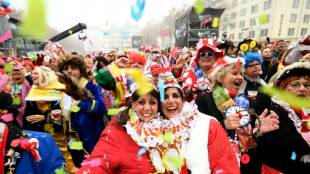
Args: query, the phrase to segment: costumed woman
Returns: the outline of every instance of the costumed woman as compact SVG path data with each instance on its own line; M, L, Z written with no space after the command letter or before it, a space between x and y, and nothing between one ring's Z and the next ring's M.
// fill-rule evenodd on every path
M20 128L24 127L23 126L23 118L26 106L26 101L25 99L28 94L30 90L30 86L28 82L25 78L24 73L21 66L17 64L17 65L14 66L13 70L10 74L10 81L8 81L6 87L5 91L11 95L13 99L13 104L17 106L18 108L18 115L17 115L15 123L11 122L11 123Z
M161 102L161 111L164 118L162 127L165 133L170 132L174 134L171 137L172 140L170 144L163 144L167 146L157 146L157 151L162 152L173 153L173 148L185 155L186 163L188 169L192 174L223 173L240 173L240 171L237 160L235 157L234 151L230 148L230 144L227 138L227 134L217 120L212 117L199 112L196 105L193 100L191 103L185 101L182 89L169 70L166 72L162 71L159 75L159 81L163 81L163 85L159 85L160 92L164 91L164 94L160 94L165 98ZM169 166L164 168L162 167L168 165L159 166L160 163L154 163L159 165L157 168L161 168L161 171L169 171ZM176 148L178 147L183 147L180 149Z
M265 140L263 151L264 162L268 167L263 168L264 172L272 170L275 173L310 173L310 133L309 122L310 114L309 109L294 105L294 101L286 101L275 95L271 99L272 103L270 109L276 112L279 117L280 124L279 125L279 129L268 133L263 136ZM310 101L310 64L308 63L297 62L284 68L273 76L271 80L274 86L280 89L280 91L299 97L298 101L309 105ZM277 172L269 168L270 167L279 171Z
M197 43L197 53L194 58L194 60L191 66L191 68L187 69L185 73L184 74L183 85L183 89L185 96L186 101L191 101L195 99L197 94L198 95L205 92L210 92L211 90L210 70L218 58L222 58L224 53L220 50L216 48L217 43L216 40L208 39L200 39Z
M149 159L146 149L154 148L158 144L163 143L163 138L158 138L163 133L161 127L161 118L158 112L158 104L159 96L155 87L152 87L151 91L145 94L139 95L138 91L140 87L134 84L135 85L131 85L132 93L131 99L127 106L121 109L120 113L113 119L102 133L99 141L93 151L90 155L89 158L84 161L85 165L81 167L77 173L84 173L86 172L108 174L131 173L155 173L156 170ZM98 163L98 160L100 165L92 165L92 163Z
M26 107L23 119L23 129L48 133L52 135L65 159L66 159L67 169L69 172L73 172L74 165L72 159L71 154L69 153L67 140L66 133L66 123L65 118L61 116L64 112L63 111L63 93L54 89L64 88L64 85L58 82L57 77L54 72L54 71L47 67L43 66L37 66L32 75L33 82L34 84L28 94L26 98ZM54 116L53 112L58 112Z
M257 147L257 141L256 137L252 136L252 132L258 136L266 132L274 130L279 128L278 123L278 117L272 110L270 115L266 117L267 113L266 109L259 119L252 112L248 113L251 107L255 112L260 113L257 101L251 98L246 97L243 93L238 95L239 91L243 82L244 64L244 59L239 57L237 58L224 57L223 59L218 59L212 70L213 84L213 91L210 93L206 93L198 96L196 102L199 111L205 114L215 117L221 124L227 133L233 149L239 162L241 161L241 173L260 173L261 165L260 158ZM238 146L240 142L242 146Z

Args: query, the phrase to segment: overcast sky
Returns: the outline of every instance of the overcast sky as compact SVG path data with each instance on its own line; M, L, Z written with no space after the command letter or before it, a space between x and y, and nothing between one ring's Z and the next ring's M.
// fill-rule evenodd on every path
M97 25L103 28L105 28L106 21L111 24L112 22L118 25L118 26L122 26L127 20L132 24L136 24L140 26L146 25L147 21L161 20L162 17L168 14L169 11L172 7L179 8L182 6L189 6L195 3L195 0L145 0L145 8L141 19L137 22L132 19L130 13L131 5L136 5L136 0L45 0L47 3L47 19L48 25L55 28L59 30L64 30L69 28L79 23L85 23L88 25ZM26 10L27 0L8 0L11 4L11 8L23 9Z

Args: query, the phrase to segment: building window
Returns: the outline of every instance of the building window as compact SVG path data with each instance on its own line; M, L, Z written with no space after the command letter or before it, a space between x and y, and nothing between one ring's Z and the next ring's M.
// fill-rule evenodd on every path
M234 0L232 3L232 8L236 7L237 5L237 0Z
M310 9L310 0L307 0L306 9Z
M226 24L223 28L223 31L227 31L227 27Z
M256 23L254 18L251 18L250 21L250 26L254 26Z
M232 12L231 15L231 19L234 19L236 16L236 12Z
M291 14L290 19L290 23L296 23L297 14Z
M234 30L235 28L235 23L231 23L230 27L231 25L231 30Z
M299 0L293 0L293 7L291 8L298 8L299 4Z
M272 4L272 0L268 0L264 2L264 10L269 9L270 9Z
M294 28L289 28L288 31L288 36L293 36L294 34Z
M239 39L244 39L244 32L240 32L239 35Z
M248 0L241 0L241 4L245 4L247 1Z
M261 32L261 37L269 36L268 35L268 29L262 29Z
M249 31L249 36L250 38L254 38L255 36L255 31Z
M268 14L267 17L267 23L271 22L270 21L270 14Z
M256 13L258 9L258 4L254 5L253 5L251 9L251 13Z
M305 35L306 33L307 35L307 28L302 28L301 31L301 36Z
M242 16L246 15L246 8L242 9L241 8L240 16Z
M245 21L240 21L240 23L239 27L241 28L245 27Z
M230 34L232 40L234 40L234 34Z
M303 23L309 23L310 15L308 14L303 16L305 17L304 18Z

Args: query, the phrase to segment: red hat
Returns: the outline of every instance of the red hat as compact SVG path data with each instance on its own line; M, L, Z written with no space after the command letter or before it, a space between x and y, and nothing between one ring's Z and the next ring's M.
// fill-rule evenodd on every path
M203 38L205 39L199 39L196 44L197 49L196 50L197 52L194 58L194 64L193 62L192 67L195 67L197 63L197 59L200 54L200 53L203 49L208 48L215 52L215 54L217 57L218 58L222 58L224 56L223 51L222 51L216 47L217 45L217 41L213 39L209 39Z
M32 63L33 59L30 57L25 57L24 56L23 61L28 60L30 60Z
M139 63L143 65L146 63L145 57L139 54L137 54L133 53L129 55L129 60L132 60L133 63Z
M25 62L21 65L24 67L27 65L31 66L32 70L36 69L35 68L35 66L30 62Z

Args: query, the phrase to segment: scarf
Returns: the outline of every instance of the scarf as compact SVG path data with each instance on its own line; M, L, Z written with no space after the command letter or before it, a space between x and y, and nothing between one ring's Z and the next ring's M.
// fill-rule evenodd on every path
M28 94L25 100L30 101L44 100L45 101L60 101L61 98L63 94L64 93L60 91L56 91L55 88L61 88L62 90L66 86L58 82L54 82L48 85L43 87L38 87L40 86L33 85Z
M215 102L217 108L223 113L226 108L231 105L237 105L241 106L246 109L249 110L249 101L244 94L239 95L232 99L218 83L214 87L213 94L213 98ZM241 156L241 150L242 152L246 152L251 148L256 147L257 145L252 136L248 137L245 137L239 134L234 130L230 130L228 138L237 157L238 161L239 162L240 162ZM249 124L244 128L237 128L243 131L251 132L252 130L251 125Z

